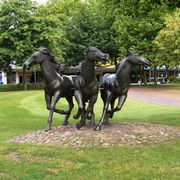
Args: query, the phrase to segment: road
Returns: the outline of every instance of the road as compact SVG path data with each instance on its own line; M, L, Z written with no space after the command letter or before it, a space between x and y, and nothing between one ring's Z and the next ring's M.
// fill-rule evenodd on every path
M128 94L128 98L140 100L151 103L166 105L176 106L180 106L180 87L168 87L156 88L138 87L130 87Z

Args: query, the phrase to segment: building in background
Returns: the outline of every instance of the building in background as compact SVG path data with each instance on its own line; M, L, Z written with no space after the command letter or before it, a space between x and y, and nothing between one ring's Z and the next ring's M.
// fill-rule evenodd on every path
M6 73L2 71L0 71L0 84L16 84L23 83L23 78L27 79L25 81L29 83L38 83L43 81L43 76L41 71L39 70L26 70L26 71L23 75L23 71L22 67L13 65L11 65L11 72ZM96 70L96 75L99 81L101 80L102 76L106 73L114 73L116 70L115 64L110 66L104 67L97 67ZM77 67L62 67L61 70L61 74L73 75L77 74L76 75L80 73L80 66L75 66ZM143 82L142 79L142 71L138 70L133 70L131 73L131 83L138 83L139 81ZM163 67L157 67L157 76L156 78L158 82L161 82L162 79L167 77L167 71L165 66L161 66ZM148 68L144 68L144 70L147 82L150 83L154 82L154 69L149 67ZM178 77L180 76L180 72L178 67L175 67L168 70L168 72L169 76L174 77Z
M23 79L24 77L26 78L26 82L33 83L35 83L43 81L42 72L40 71L30 70L26 70L24 74L23 75L23 70L21 66L19 66L11 65L11 71L6 73L0 70L0 84L16 84L23 83Z

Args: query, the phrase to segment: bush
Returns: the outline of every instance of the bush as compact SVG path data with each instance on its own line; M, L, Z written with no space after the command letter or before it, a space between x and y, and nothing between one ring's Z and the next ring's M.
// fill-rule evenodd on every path
M27 83L25 84L14 84L0 85L0 92L13 91L28 90L34 90L43 89L44 85L43 83L35 83L37 84L33 83Z
M37 90L45 88L44 87L44 83L28 83L26 84L27 90Z
M171 77L168 78L169 81L175 83L180 83L180 78L171 76Z
M175 83L180 83L180 78L176 78L175 81Z

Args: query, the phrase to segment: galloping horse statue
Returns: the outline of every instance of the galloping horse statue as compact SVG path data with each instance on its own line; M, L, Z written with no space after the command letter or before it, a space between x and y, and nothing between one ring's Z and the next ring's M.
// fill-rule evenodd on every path
M74 106L73 102L74 88L74 84L77 77L78 76L67 76L63 75L63 76L59 73L60 65L55 60L53 55L49 52L47 48L39 48L39 50L33 53L29 59L24 63L24 68L30 69L33 64L39 64L43 73L43 74L45 81L45 89L44 87L46 104L48 110L50 111L49 116L47 123L46 129L45 130L47 131L51 129L51 125L53 118L53 112L55 112L61 114L66 114L65 120L63 121L63 125L67 125L70 114ZM56 108L55 106L58 101L61 97L65 97L69 104L69 108L68 111L61 110Z
M103 64L104 63L109 59L109 55L103 53L98 49L94 47L89 47L87 51L87 59L82 64L81 71L79 76L76 80L75 85L75 93L74 95L78 103L78 111L74 118L77 119L81 116L81 118L80 122L76 124L76 126L79 130L83 125L84 127L87 118L90 119L90 127L94 127L95 123L94 117L94 113L93 109L95 104L97 100L99 88L98 87L98 82L95 75L95 62L99 60L101 60ZM89 100L89 103L87 109L85 108L86 104Z
M94 130L100 130L103 123L104 124L109 124L108 119L113 117L114 112L119 111L120 111L127 97L128 89L129 91L130 79L130 74L133 65L137 64L145 66L149 66L150 65L149 61L135 53L131 52L128 51L125 57L122 61L118 66L115 74L105 74L102 79L101 86L100 84L101 90L101 97L103 101L104 105L102 114L101 118L99 122L95 127ZM114 104L117 97L118 99L118 103L116 107L114 109ZM111 110L108 110L109 106L110 103L111 105Z

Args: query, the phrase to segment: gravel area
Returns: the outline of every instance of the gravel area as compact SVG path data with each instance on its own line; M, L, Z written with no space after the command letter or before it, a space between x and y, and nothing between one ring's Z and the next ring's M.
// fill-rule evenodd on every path
M103 126L101 131L95 131L86 127L84 127L79 130L78 131L74 125L69 125L65 127L59 126L54 128L50 131L47 132L43 130L36 131L34 132L30 132L26 134L12 138L8 141L11 143L34 144L41 145L57 146L66 147L97 147L120 146L141 146L152 145L162 143L170 140L176 138L180 138L180 128L171 126L163 125L148 124L136 123L114 123L109 126Z

